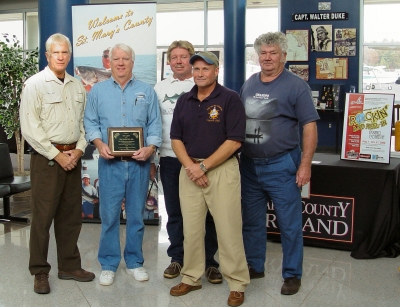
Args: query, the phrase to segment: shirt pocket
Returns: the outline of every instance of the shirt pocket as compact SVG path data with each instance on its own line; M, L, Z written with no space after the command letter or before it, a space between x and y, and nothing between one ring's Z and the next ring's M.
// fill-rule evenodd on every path
M42 118L44 120L51 124L56 123L60 123L64 121L65 119L65 106L61 95L53 93L49 93L44 95L43 99Z
M143 127L146 122L147 122L147 114L149 105L147 97L144 93L136 93L134 99L132 114L134 121L135 121L139 122Z
M83 117L84 109L84 104L85 98L84 100L85 95L83 92L79 92L74 95L74 107L75 113L76 115L79 119Z

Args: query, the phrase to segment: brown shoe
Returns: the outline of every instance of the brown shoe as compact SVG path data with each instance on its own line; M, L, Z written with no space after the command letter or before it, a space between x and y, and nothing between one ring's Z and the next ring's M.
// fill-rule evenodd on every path
M171 263L165 270L163 275L165 278L172 279L180 275L181 268L182 268L181 264L180 264L176 262L171 262Z
M91 272L86 271L82 269L77 269L79 270L71 271L67 272L59 270L58 275L58 277L59 279L68 280L72 279L81 282L86 282L91 281L95 278L95 274Z
M50 293L50 288L48 280L49 276L47 273L39 273L35 275L34 282L34 292L40 294L46 294Z
M205 275L210 283L214 284L218 284L222 283L222 275L219 271L218 268L214 267L210 267L206 269L205 274Z
M299 279L296 277L290 277L285 279L281 289L281 294L284 295L292 295L297 293L298 292L301 285L301 279Z
M183 283L181 283L175 286L170 289L170 295L175 296L181 296L186 294L192 291L194 291L202 288L202 285L194 286Z
M256 272L251 266L248 266L249 271L250 279L256 279L265 277L264 271L260 272Z
M229 306L239 306L243 304L244 300L244 292L232 291L231 291L229 296L228 298L228 302L227 302Z

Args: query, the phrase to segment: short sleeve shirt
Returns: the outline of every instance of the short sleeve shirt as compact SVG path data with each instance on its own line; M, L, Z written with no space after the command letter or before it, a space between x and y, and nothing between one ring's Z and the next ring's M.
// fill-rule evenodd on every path
M270 158L291 150L298 146L300 141L299 130L299 125L303 126L308 123L318 120L319 116L313 104L311 91L307 83L299 77L285 69L277 78L270 82L261 82L260 73L253 74L245 83L240 91L240 95L244 104L246 113L246 139L243 145L243 153L247 156L253 158Z
M177 139L182 141L189 156L196 158L206 158L210 156L227 140L231 140L243 142L245 138L245 114L243 105L238 94L235 92L222 86L217 83L215 88L209 97L200 102L197 98L198 87L195 85L190 92L183 94L178 100L174 111L170 135L171 139Z

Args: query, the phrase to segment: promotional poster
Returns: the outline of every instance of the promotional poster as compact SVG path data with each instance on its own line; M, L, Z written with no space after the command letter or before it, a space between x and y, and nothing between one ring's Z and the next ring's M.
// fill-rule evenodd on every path
M347 93L346 97L342 146L341 158L349 160L360 161L384 163L390 163L391 125L394 100L395 94L371 94Z

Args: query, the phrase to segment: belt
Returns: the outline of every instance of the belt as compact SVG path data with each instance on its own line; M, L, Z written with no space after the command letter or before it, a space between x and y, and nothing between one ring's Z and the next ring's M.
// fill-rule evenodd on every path
M136 161L136 160L129 156L117 156L113 159L117 161L128 162Z
M191 160L195 163L200 163L206 159L202 158L196 158L190 157Z
M76 143L68 144L59 144L53 143L51 144L55 147L60 151L67 151L72 150L76 148L76 144L78 143L74 142Z
M200 163L206 159L204 158L196 158L190 157L191 160L195 163ZM236 153L234 154L227 159L228 160L235 157L239 162L239 157L237 153Z

